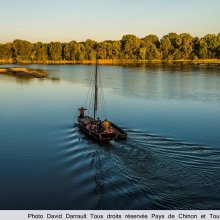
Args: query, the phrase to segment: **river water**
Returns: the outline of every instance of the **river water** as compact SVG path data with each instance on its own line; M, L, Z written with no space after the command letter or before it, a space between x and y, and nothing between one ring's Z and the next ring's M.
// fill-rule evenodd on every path
M50 76L60 80L48 79L22 80L8 76L0 75L0 172L0 209L154 209L220 209L220 66L165 65L133 66L100 66L107 113L107 118L127 131L129 138L125 141L113 142L103 145L95 143L85 137L74 125L74 118L77 108L84 105L94 67L90 65L28 65L28 68L46 69ZM0 65L3 67L11 65Z

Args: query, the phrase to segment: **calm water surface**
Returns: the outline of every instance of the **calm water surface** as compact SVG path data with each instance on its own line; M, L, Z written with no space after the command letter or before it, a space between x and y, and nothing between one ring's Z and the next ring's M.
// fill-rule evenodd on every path
M60 80L44 79L22 80L7 76L0 75L0 172L1 176L0 187L0 209L174 209L220 209L220 67L188 66L117 66L102 66L101 70L108 118L122 127L127 131L129 137L127 141L114 142L101 146L87 139L78 131L73 122L76 108L84 104L94 67L90 65L29 65L28 67L48 70L50 76L60 78Z

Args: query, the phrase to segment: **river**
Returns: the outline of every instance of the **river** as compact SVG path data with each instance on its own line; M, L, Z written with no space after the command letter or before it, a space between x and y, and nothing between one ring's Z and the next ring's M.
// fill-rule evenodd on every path
M174 65L107 66L100 66L106 110L106 117L127 131L128 137L127 141L112 142L108 144L100 145L86 138L74 125L74 118L77 108L84 105L90 83L90 79L94 71L94 65L22 65L24 67L45 69L53 79L40 79L24 80L0 74L0 172L1 176L0 187L0 209L62 209L66 210L71 209L220 209L220 66ZM0 65L2 68L21 65Z

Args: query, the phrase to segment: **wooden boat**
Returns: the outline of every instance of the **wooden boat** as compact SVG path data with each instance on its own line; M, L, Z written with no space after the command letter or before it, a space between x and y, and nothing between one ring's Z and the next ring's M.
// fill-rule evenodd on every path
M104 121L99 119L97 112L99 105L98 106L99 98L98 100L99 92L98 77L100 81L100 73L98 76L98 56L99 52L97 49L96 58L96 64L93 83L93 88L90 90L93 92L93 96L91 96L93 99L93 111L91 112L94 116L88 115L84 115L84 111L88 110L87 109L83 107L79 108L80 113L77 119L76 125L78 126L81 131L85 133L88 137L99 142L104 142L114 140L126 139L127 137L127 133L122 129L113 123L109 121L107 121L108 127L103 125L105 125Z

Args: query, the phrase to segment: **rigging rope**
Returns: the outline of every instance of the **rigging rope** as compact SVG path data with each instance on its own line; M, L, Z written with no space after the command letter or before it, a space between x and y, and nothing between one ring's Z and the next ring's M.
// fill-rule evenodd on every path
M90 91L92 88L93 81L92 78L93 76L91 72L90 74L89 85L89 89L87 93L85 104L84 106L87 106L88 96L89 98Z
M88 108L88 113L90 116L90 111L92 115L92 109L91 111L92 108L94 95L93 90L90 94L90 100ZM93 87L93 86L92 85L92 87Z
M78 109L76 109L75 112L73 120L73 123L75 123L75 119L77 115L78 111Z
M107 113L105 103L104 94L102 82L100 73L99 75L99 79L100 87L100 97L101 105L102 117L105 118L107 117Z
M99 89L98 96L97 117L100 117L98 118L103 119L107 118L107 114L105 102L103 88L99 65L97 71L98 78L97 82L98 86L98 91ZM90 78L89 88L86 96L85 105L83 105L87 108L88 116L89 114L92 118L93 116L94 111L93 107L95 103L95 99L94 101L95 95L95 74L93 73L92 75L92 72L89 78Z

